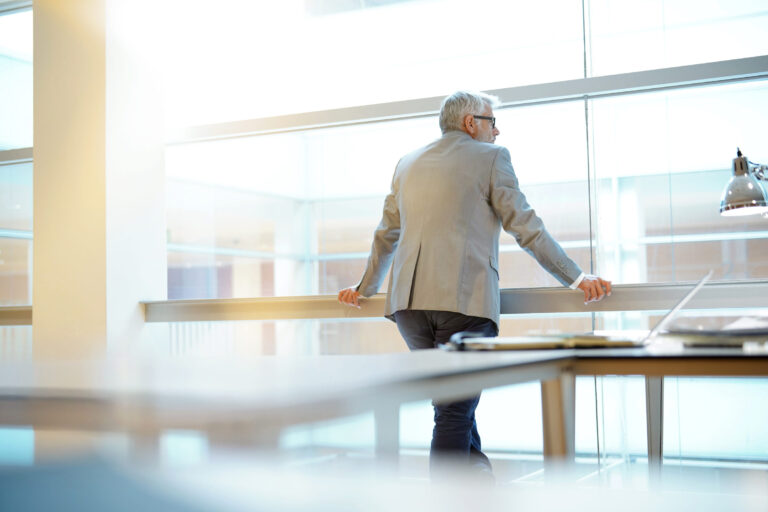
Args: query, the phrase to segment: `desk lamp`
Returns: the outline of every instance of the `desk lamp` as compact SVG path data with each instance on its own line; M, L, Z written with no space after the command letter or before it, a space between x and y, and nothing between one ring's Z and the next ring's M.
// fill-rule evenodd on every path
M741 216L755 214L768 215L768 201L765 190L758 180L768 181L768 166L749 162L747 158L743 156L739 148L737 148L737 156L733 161L733 175L724 190L721 201L720 212L722 216Z

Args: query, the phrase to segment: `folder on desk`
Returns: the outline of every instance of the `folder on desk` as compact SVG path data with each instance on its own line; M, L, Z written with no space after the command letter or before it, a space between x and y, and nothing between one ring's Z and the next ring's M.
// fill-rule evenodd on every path
M627 337L596 334L539 336L523 336L492 338L471 336L472 333L456 333L463 336L453 335L450 341L440 347L449 350L461 351L522 350L566 349L577 348L605 348L636 347L642 345L641 341Z
M463 332L454 334L448 343L444 344L441 348L458 351L519 350L549 349L560 348L570 349L575 348L610 348L635 347L647 345L660 332L667 327L680 310L705 284L712 274L711 270L698 281L664 316L649 332L639 335L628 333L616 332L557 335L553 336L532 336L489 338L477 333Z

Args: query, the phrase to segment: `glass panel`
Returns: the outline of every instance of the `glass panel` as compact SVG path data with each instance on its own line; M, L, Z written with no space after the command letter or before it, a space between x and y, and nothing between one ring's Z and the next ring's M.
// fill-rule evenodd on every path
M0 306L21 305L31 304L32 300L31 280L32 260L32 241L26 239L6 238L0 237Z
M664 397L664 459L732 459L750 461L768 461L768 379L734 378L707 379L703 378L666 378Z
M649 93L595 100L591 102L594 139L594 171L596 179L598 269L602 274L617 283L672 281L699 279L710 267L715 270L713 279L737 279L767 277L763 255L768 249L768 230L761 216L723 217L719 215L720 196L731 174L731 162L738 146L755 162L768 162L768 153L764 141L768 135L762 120L768 113L768 85L763 81Z
M760 0L733 0L728 2L693 0L650 0L642 2L626 2L622 0L589 0L589 14L592 76L611 74L763 55L768 52L768 11Z
M35 442L35 434L33 429L28 427L4 427L0 426L0 467L7 466L30 466L34 464L35 452L34 448Z
M590 269L587 154L585 140L584 103L580 101L499 110L495 113L500 134L495 142L508 148L517 177L529 203L543 220L550 234L565 246L567 253L588 273ZM541 268L533 258L519 248L512 235L502 232L500 243L499 275L501 288L548 286L560 286L559 282Z
M359 281L396 163L403 154L440 136L435 117L422 119L174 146L167 151L168 192L169 298L211 298L332 293ZM555 237L563 241L574 259L589 271L587 176L583 105L580 101L499 111L500 143L509 142L522 188ZM501 266L502 287L560 285L527 255L521 252L511 235L503 235ZM554 150L566 165L545 161ZM284 263L269 269L272 258Z
M156 338L143 348L150 354L162 354L174 356L205 355L233 355L246 357L268 355L320 355L343 354L387 353L407 351L406 345L400 336L394 323L384 318L379 319L303 320L194 322L164 323L151 324L156 327L166 327L165 331L158 328Z
M347 258L351 257L350 253L354 254L358 253L367 255L372 239L372 234L380 219L385 196L388 190L379 190L375 197L320 201L314 204L314 217L318 231L317 235L318 253L342 257L347 253Z
M396 163L404 154L440 136L435 117L430 118L171 146L167 152L168 196L169 298L220 298L279 295L334 294L342 287L353 285L360 280ZM583 101L502 110L498 111L499 144L508 144L522 188L554 237L564 243L569 253L586 271L590 270L588 188ZM511 234L501 237L500 277L502 287L559 286L531 257L520 250Z
M167 151L167 210L169 253L169 298L218 298L337 293L340 284L348 287L359 280L379 217L383 200L389 189L394 168L400 157L414 147L414 140L426 142L439 135L436 118L431 118L267 136L242 138L169 147ZM344 267L349 260L358 260L356 266ZM343 269L345 277L328 273Z
M0 305L20 305L31 304L32 239L32 190L33 172L31 163L0 165ZM0 22L4 19L0 15Z
M0 96L0 150L31 147L33 135L32 130L33 110L32 93L33 89L32 82L32 9L26 11L4 15L0 14L0 82L2 89Z
M592 330L592 315L589 311L584 313L552 314L537 314L521 315L517 314L503 315L500 320L500 336L517 336L588 332Z
M32 345L32 326L0 326L0 360L31 360L33 356Z
M168 299L252 297L280 295L295 295L313 293L307 282L310 270L305 257L307 240L307 216L303 211L306 207L304 201L289 197L281 197L258 191L228 187L224 176L221 185L170 179L167 186ZM176 169L176 163L170 157L168 169L171 176Z
M33 192L33 167L31 163L11 164L0 164L0 236L6 236L16 235L20 237L31 236L33 210L32 206ZM8 233L10 231L19 233Z
M164 467L175 467L197 465L206 462L209 454L209 446L207 437L205 435L195 431L175 430L165 430L159 438L159 458Z
M364 453L370 456L374 455L375 439L375 428L373 412L360 415L310 424L299 425L287 428L280 434L279 445L281 450L324 449L338 449L353 450Z
M461 0L384 2L367 2L284 0L277 2L248 2L231 0L212 10L205 6L196 9L185 1L168 2L163 15L171 19L163 25L167 32L167 109L169 124L179 126L210 123L442 95L458 88L488 89L583 77L582 3L565 0L551 0L547 2L509 2L505 0L477 0L470 5ZM208 37L200 38L200 28L204 26ZM253 30L253 20L259 20L259 30ZM184 12L184 22L179 24L179 12Z
M738 378L666 378L664 394L664 457L668 464L692 459L716 465L721 461L768 461L768 434L765 430L768 379ZM577 379L576 398L576 454L596 454L599 442L601 456L631 459L647 457L644 379L637 377L581 377Z
M645 458L647 454L646 426L645 383L643 377L607 377L578 377L576 385L576 452L581 455L596 456L599 448L600 457L620 458L630 462L639 457Z
M543 447L540 386L538 382L528 383L487 390L483 392L476 413L478 427L482 440L483 451L495 452L541 454Z

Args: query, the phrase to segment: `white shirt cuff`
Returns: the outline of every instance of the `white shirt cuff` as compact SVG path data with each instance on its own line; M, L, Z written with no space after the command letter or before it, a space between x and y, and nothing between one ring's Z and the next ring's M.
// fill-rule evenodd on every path
M586 275L583 271L578 278L569 286L572 289L576 290Z

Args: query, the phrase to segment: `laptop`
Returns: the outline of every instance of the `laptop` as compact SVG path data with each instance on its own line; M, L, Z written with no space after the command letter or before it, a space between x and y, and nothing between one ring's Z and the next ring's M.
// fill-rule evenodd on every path
M440 346L444 349L454 351L526 350L537 349L572 348L603 348L636 347L647 345L661 332L665 330L678 313L704 285L712 275L711 269L660 319L650 331L640 336L634 336L626 333L606 334L597 334L593 333L544 336L530 336L494 338L484 337L480 333L464 332L456 333L451 337L449 342Z

